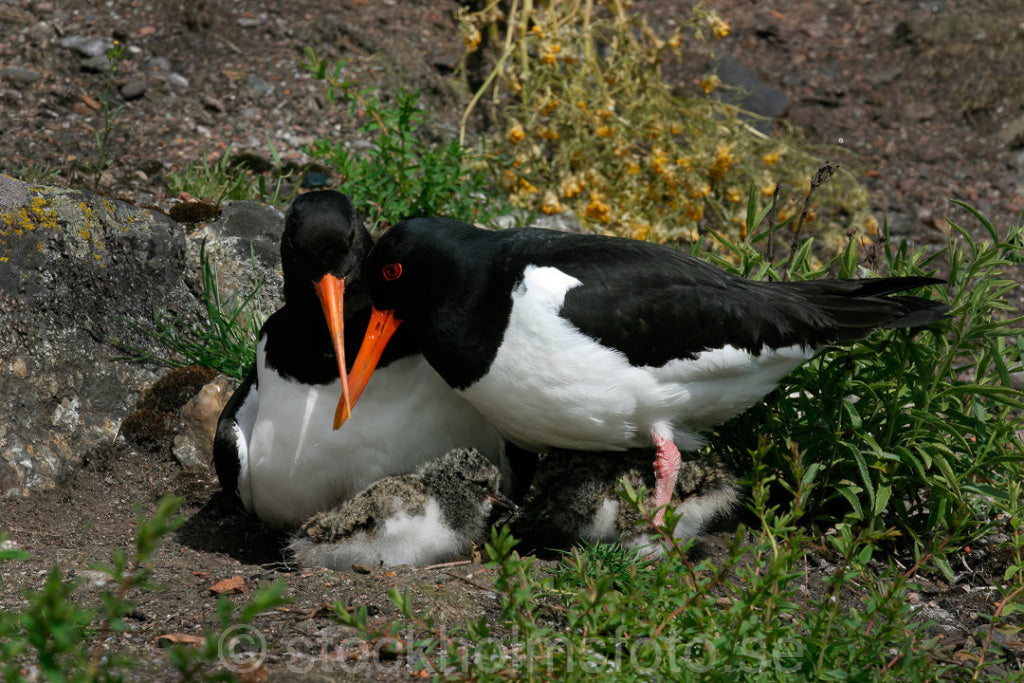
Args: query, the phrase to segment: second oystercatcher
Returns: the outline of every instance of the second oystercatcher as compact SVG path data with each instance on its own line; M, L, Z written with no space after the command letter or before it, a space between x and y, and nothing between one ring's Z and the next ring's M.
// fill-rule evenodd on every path
M380 378L368 389L352 420L340 431L332 430L333 412L343 393L344 360L354 355L370 315L369 295L360 277L360 265L373 243L348 197L335 191L320 191L297 196L287 211L281 246L285 305L268 319L260 332L256 366L222 411L215 438L214 459L222 489L261 519L277 527L299 526L311 515L349 498L382 477L411 472L421 464L455 447L476 447L508 477L503 441L497 432L470 404L454 393L416 350L411 333L395 340L381 361Z
M561 449L606 451L655 446L655 507L669 503L681 460L678 448L691 451L703 445L700 433L736 415L767 395L784 376L827 345L854 342L880 327L919 327L940 320L947 307L926 299L894 293L942 282L929 277L763 282L737 277L667 246L626 239L525 228L490 231L450 219L424 218L399 223L383 235L363 264L363 276L375 309L350 378L351 402L354 406L396 329L408 332L429 362L456 392L478 408L509 440L529 450ZM334 425L342 423L349 412L341 401Z

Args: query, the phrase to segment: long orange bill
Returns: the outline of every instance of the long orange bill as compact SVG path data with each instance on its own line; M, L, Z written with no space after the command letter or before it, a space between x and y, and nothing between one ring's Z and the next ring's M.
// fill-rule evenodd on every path
M355 405L378 364L387 344L401 323L395 316L393 310L383 311L373 308L367 330L359 351L353 365L349 385L351 389L351 405L347 400L339 401L334 420L334 429L338 429L351 415L351 406Z
M346 364L344 330L343 301L345 284L343 279L339 279L328 273L315 283L316 292L321 303L333 344L339 368L339 374L342 384L342 396L339 404L343 404L348 412L351 412L349 382ZM335 429L339 426L336 418ZM355 404L355 400L351 399L351 404Z

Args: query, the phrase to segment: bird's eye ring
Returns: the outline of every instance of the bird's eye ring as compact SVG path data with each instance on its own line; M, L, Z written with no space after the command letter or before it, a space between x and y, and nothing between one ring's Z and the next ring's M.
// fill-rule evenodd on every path
M398 279L402 273L402 265L399 263L393 263L385 266L382 272L384 279L388 281L392 281Z

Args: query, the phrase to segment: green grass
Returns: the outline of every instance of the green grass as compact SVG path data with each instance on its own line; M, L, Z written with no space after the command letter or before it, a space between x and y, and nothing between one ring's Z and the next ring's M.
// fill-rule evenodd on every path
M247 164L239 163L234 157L230 147L215 161L209 161L205 155L199 161L191 162L183 174L169 173L167 179L169 193L176 196L184 192L195 198L205 200L217 207L228 200L254 200L276 205L282 204L291 198L287 183L294 173L285 169L278 153L268 136L267 142L272 158L272 168L266 173L255 173Z
M154 353L126 344L117 344L131 358L153 362L170 367L202 366L212 368L235 379L244 379L255 363L256 342L264 319L253 303L264 281L258 279L251 291L244 296L224 297L220 290L215 262L209 256L204 242L200 249L200 263L203 288L202 303L206 313L205 319L199 322L189 322L176 315L154 313L152 326L140 326L136 328L163 349L163 353Z

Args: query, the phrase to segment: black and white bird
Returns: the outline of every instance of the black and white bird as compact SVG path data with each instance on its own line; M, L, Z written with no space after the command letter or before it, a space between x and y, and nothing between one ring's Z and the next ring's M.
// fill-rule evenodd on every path
M457 393L478 408L512 442L539 453L551 448L606 452L655 445L655 507L669 504L682 458L678 449L694 450L702 444L700 432L731 418L768 394L783 377L826 345L857 341L879 327L918 327L940 320L947 307L925 299L892 293L942 282L924 277L762 283L734 276L672 248L633 240L526 228L490 231L443 218L405 220L384 234L363 264L363 276L375 309L349 381L354 405L396 329L408 331L431 365ZM336 425L348 415L343 401L337 410Z
M519 552L534 552L542 550L564 550L579 542L619 543L625 547L637 549L648 555L659 554L664 548L639 512L619 497L618 492L623 479L635 490L645 489L644 505L653 511L654 473L651 467L653 452L649 449L631 449L623 453L596 453L553 449L541 459L531 489L511 518L510 525L514 536L520 539ZM670 504L680 516L672 534L676 539L686 540L696 537L714 523L728 519L739 501L735 477L716 460L700 458L682 461Z
M268 318L259 335L256 366L229 401L219 419L214 448L215 467L223 490L238 499L245 509L275 527L296 527L314 513L351 497L379 478L414 471L420 464L455 447L474 447L506 473L503 439L478 411L449 388L418 352L409 333L396 340L381 361L380 376L343 430L332 430L335 407L343 398L342 381L345 358L354 356L370 314L370 297L360 278L360 264L372 247L372 240L348 198L335 191L320 191L297 196L287 211L281 246L285 305Z
M289 546L292 556L302 566L323 566L340 570L350 570L353 564L370 566L407 564L412 565L434 564L462 558L485 539L495 504L502 508L515 506L500 491L501 475L498 469L475 449L455 449L424 464L414 473L383 478L337 507L319 513L310 519Z

